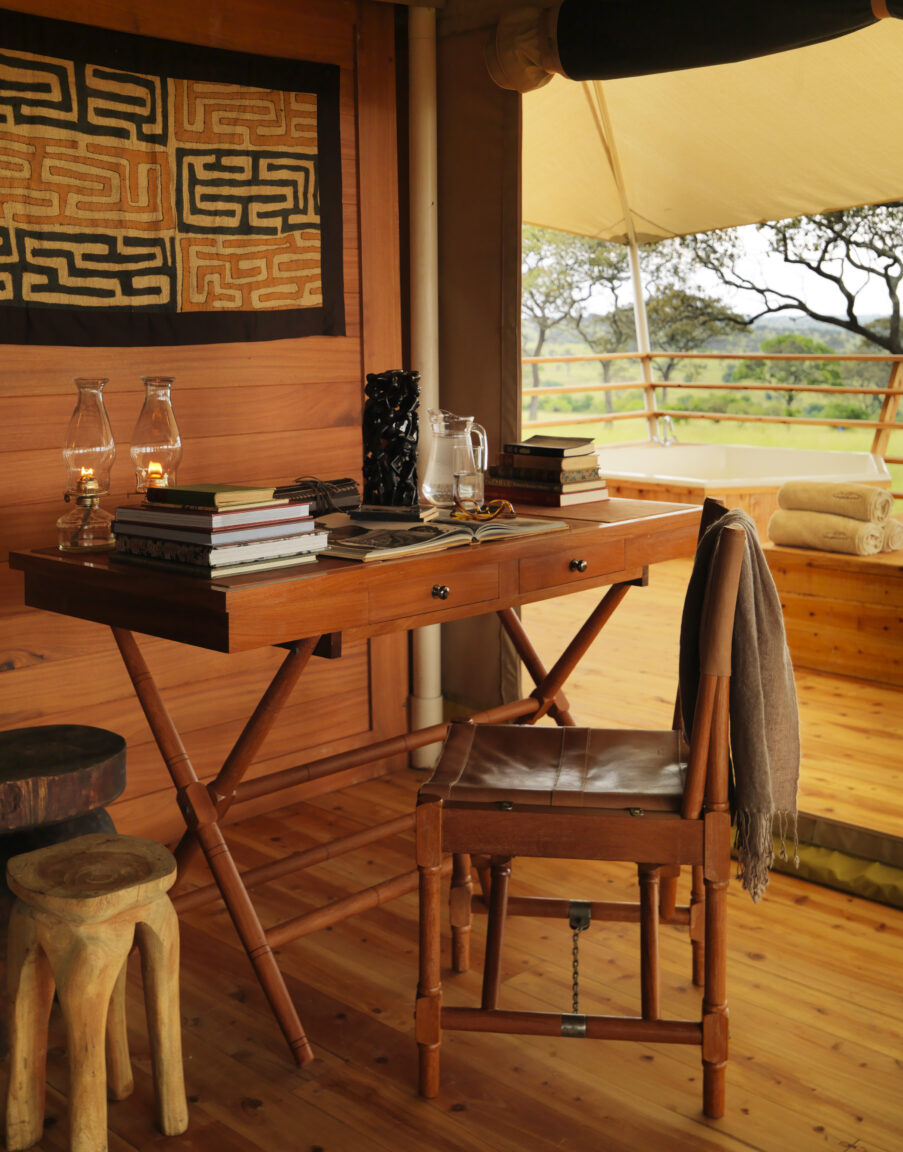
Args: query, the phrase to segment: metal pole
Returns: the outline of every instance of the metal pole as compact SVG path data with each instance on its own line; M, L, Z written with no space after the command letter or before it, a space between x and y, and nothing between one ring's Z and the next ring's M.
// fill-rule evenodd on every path
M439 406L437 140L436 49L436 10L412 6L409 11L409 102L411 314L411 347L412 367L421 372L420 431L419 457L422 476L430 446L431 432L425 412ZM441 671L440 625L432 625L412 631L412 693L410 699L410 726L414 730L439 724L443 718ZM429 768L434 764L440 745L434 744L415 750L410 757L414 767Z

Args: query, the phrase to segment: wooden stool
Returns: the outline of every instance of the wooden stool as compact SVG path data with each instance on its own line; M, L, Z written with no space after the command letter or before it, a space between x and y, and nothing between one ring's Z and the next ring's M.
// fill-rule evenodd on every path
M115 832L114 823L104 808L123 792L126 780L126 741L114 732L83 725L44 725L0 732L0 1058L7 1054L6 1015L6 980L2 973L6 950L7 926L12 899L5 881L7 861L14 856L79 836L100 832Z
M126 962L135 940L141 955L159 1129L167 1136L185 1132L188 1120L182 1063L178 987L179 921L166 893L177 877L174 856L161 845L132 837L97 833L43 848L8 861L7 880L17 898L10 917L8 962L10 974L11 1050L6 1131L7 1150L13 1152L30 1147L42 1137L48 1017L56 988L66 1025L70 1072L70 1147L73 1152L104 1152L107 1148L106 1088L113 1099L123 1099L133 1087L126 1032L125 1001ZM109 1061L105 1072L104 1033L108 1041Z

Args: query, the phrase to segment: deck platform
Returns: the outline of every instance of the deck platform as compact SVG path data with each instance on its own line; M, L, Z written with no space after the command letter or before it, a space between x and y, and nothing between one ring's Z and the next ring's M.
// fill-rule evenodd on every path
M903 687L903 550L865 557L768 544L764 551L781 598L789 647L795 666L896 687Z

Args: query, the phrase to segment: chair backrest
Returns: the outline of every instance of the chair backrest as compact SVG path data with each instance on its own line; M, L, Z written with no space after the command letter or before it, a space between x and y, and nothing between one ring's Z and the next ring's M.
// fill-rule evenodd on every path
M705 497L703 504L697 538L697 548L707 530L721 518L728 510L721 502L713 498ZM680 688L678 684L673 715L672 728L679 730L682 726L681 699Z
M690 751L682 811L684 818L694 819L700 814L704 799L708 807L727 805L729 733L729 689L733 627L743 558L746 546L746 533L742 527L724 526L717 530L718 538L709 565L707 579L698 612L699 658L698 682L690 738ZM691 580L685 612L693 612Z

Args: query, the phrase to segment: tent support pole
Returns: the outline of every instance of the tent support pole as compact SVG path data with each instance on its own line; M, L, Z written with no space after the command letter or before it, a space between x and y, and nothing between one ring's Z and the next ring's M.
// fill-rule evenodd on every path
M607 154L618 192L627 235L630 267L634 298L634 315L638 350L643 382L644 408L646 412L647 431L650 441L656 437L655 404L655 389L652 372L652 358L645 299L640 266L639 249L629 199L601 82L597 80L584 83L584 89L601 143Z
M656 407L652 365L651 346L638 246L632 228L629 240L629 258L634 297L634 317L643 382L644 407L647 413L646 417L647 429L650 441L656 436L656 423L654 413Z
M412 5L409 11L409 56L410 254L411 366L421 373L419 460L421 476L428 456L431 433L425 414L429 408L439 408L437 144L436 47L436 10ZM441 625L432 625L412 630L412 691L409 703L409 724L412 729L434 726L443 720L443 703L441 679ZM431 768L441 745L434 744L412 751L411 762L414 767Z

